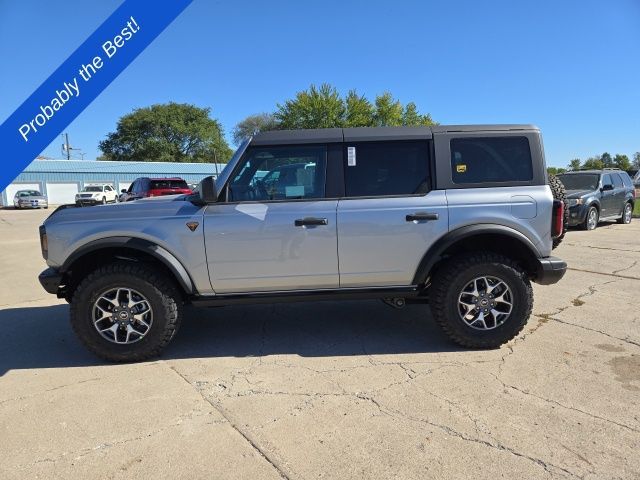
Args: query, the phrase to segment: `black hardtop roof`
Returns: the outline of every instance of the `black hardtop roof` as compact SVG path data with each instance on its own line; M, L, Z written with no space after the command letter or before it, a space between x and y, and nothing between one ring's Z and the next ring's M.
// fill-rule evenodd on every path
M278 130L258 133L251 139L251 144L260 145L322 143L332 143L366 141L407 140L422 140L432 138L434 133L473 132L538 131L535 125L438 125L430 127L419 126L415 127L404 126L398 127L369 127L314 129L286 130Z

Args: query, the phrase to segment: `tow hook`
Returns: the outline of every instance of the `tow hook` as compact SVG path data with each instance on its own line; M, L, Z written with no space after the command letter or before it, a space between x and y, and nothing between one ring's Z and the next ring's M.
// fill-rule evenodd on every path
M406 303L405 299L403 298L396 297L394 298L384 298L383 301L386 304L397 309L401 309L405 307Z

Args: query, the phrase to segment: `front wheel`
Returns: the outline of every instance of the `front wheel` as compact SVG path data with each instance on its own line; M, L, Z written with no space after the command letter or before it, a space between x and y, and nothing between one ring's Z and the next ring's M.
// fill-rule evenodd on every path
M114 263L99 268L85 278L74 292L70 304L70 318L73 329L83 344L93 353L106 360L116 362L128 362L145 360L159 355L177 332L182 314L182 309L179 292L171 280L163 273L151 267L130 263Z
M618 219L618 223L623 224L627 224L631 223L633 208L631 202L627 202L624 207L622 215L620 219Z
M521 267L507 257L488 252L463 255L453 258L437 272L433 279L429 294L432 311L436 321L448 337L457 344L469 348L496 348L514 338L523 328L531 314L533 303L533 292L528 277Z

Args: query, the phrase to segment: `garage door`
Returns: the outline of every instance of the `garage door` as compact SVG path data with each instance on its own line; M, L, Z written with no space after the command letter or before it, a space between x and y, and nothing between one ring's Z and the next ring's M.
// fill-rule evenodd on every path
M13 198L15 194L18 190L36 190L41 191L41 185L38 183L13 183L6 187L5 194L6 196L3 201L6 202L6 205L9 206L13 205Z
M48 201L51 205L73 204L75 201L75 194L78 193L79 187L78 183L47 183L46 186Z
M127 191L132 182L118 182L118 193L120 193L123 189Z

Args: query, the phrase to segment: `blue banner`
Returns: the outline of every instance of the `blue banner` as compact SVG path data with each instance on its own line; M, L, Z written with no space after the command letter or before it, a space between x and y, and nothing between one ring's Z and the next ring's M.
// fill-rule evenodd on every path
M4 189L134 60L193 0L168 0L159 2L148 0L127 0L46 80L0 127L0 137L4 160L0 169L0 192Z

